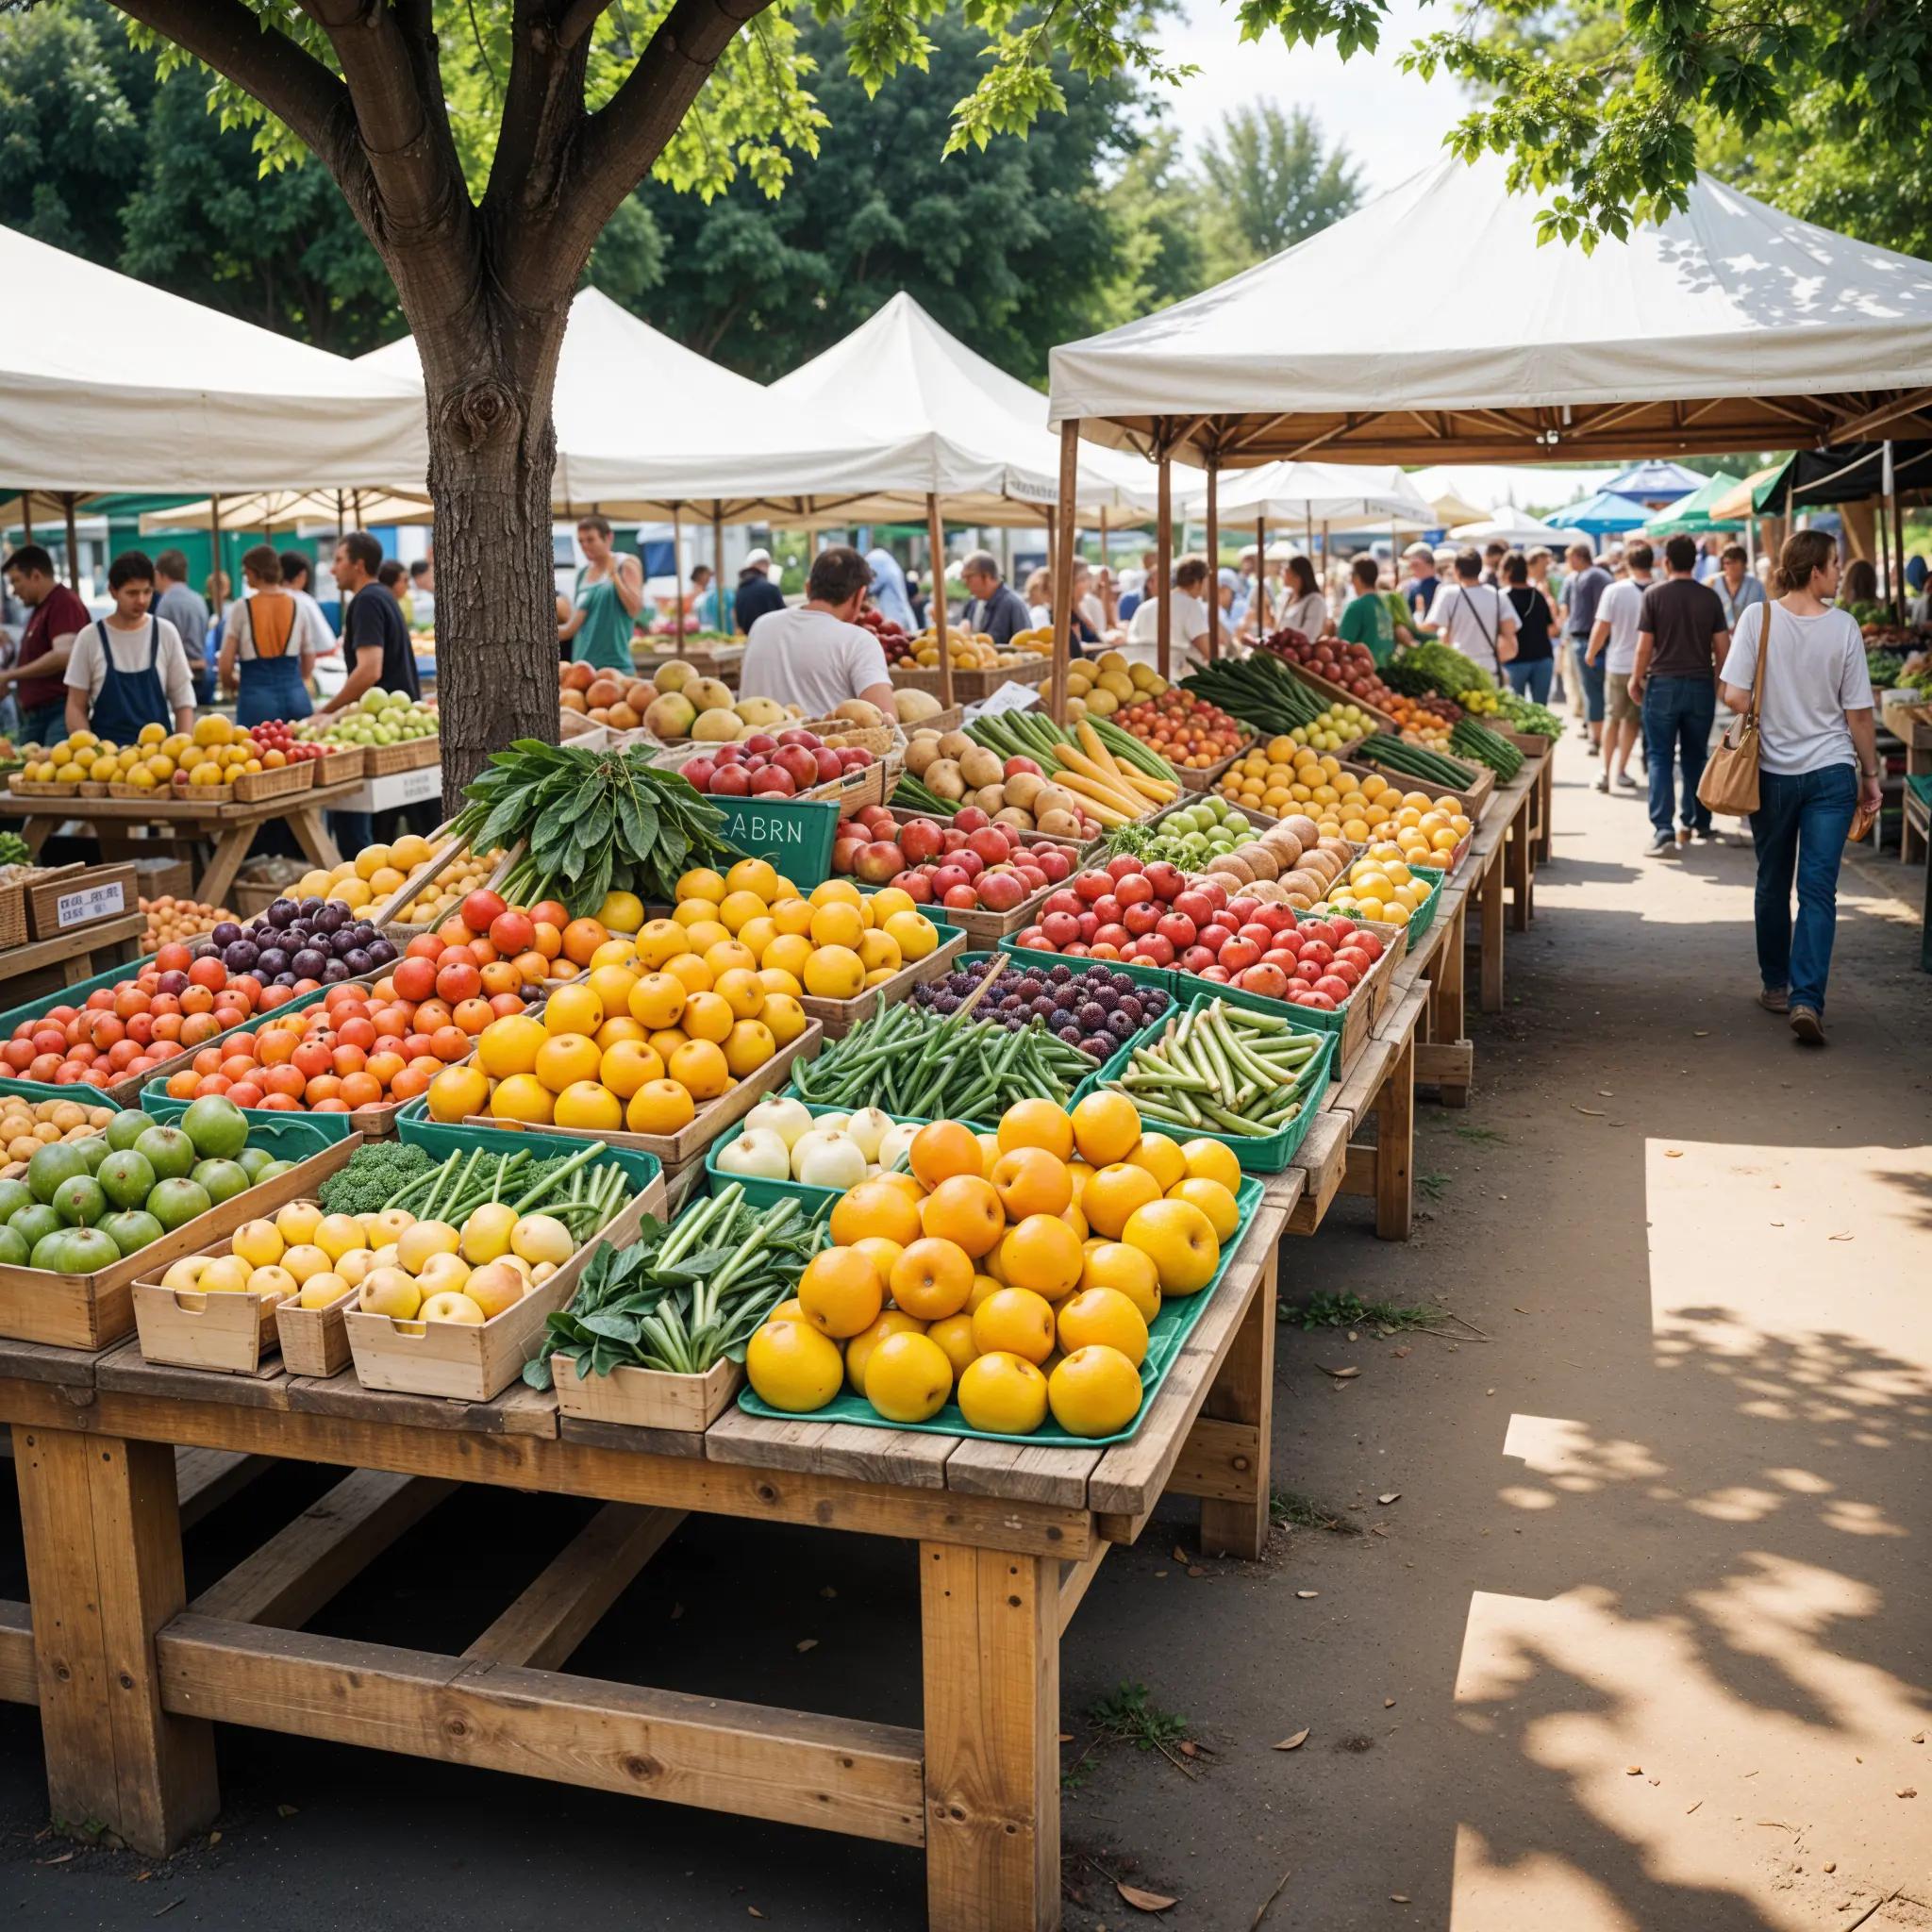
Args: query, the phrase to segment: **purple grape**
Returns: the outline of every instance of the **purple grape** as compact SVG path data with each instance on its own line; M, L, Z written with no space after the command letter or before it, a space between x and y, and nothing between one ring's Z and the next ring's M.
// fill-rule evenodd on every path
M295 902L286 898L279 898L272 903L261 917L270 927L278 929L287 927L295 919L298 908Z
M250 972L258 962L260 951L251 940L237 939L221 949L224 963L229 972L239 974Z
M289 972L290 966L290 957L286 949L280 946L267 946L258 952L257 961L258 971L277 977Z
M341 956L341 962L347 970L350 976L360 976L372 971L375 963L366 950L356 948Z
M325 961L318 976L324 983L339 983L351 977L350 971L345 959L331 957Z
M321 979L325 965L329 963L321 951L313 946L305 946L288 962L297 978Z

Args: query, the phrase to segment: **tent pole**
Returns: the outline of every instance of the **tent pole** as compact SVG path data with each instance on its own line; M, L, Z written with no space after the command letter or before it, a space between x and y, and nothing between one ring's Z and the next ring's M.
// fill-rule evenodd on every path
M1171 582L1173 567L1172 478L1170 458L1164 447L1158 465L1157 602L1157 671L1162 681L1171 678ZM1143 585L1142 599L1148 591Z
M1051 597L1055 635L1052 660L1050 714L1057 721L1064 721L1067 709L1072 625L1073 547L1071 541L1059 542L1055 552ZM1062 424L1058 486L1058 527L1071 535L1077 484L1079 425L1077 418Z
M1326 599L1326 585L1329 579L1331 567L1330 547L1330 523L1324 519L1322 525L1321 540L1322 543L1322 576L1321 580L1324 587L1324 604Z
M1219 594L1218 448L1208 453L1206 485L1206 546L1208 565L1208 598L1209 623L1207 638L1207 658L1211 663L1219 658L1221 632L1221 612Z
M936 632L939 651L939 701L942 710L951 710L954 701L954 684L945 584L942 522L938 492L927 492L926 507L929 547L932 553L932 591L929 600L929 613Z
M80 578L78 542L75 511L76 497L75 491L64 492L63 501L69 577L70 585L76 594L80 594Z
M210 602L214 607L214 616L221 615L221 600L215 592L215 579L222 575L221 529L221 497L217 494L210 497L211 562L209 583Z
M677 651L681 654L685 633L683 594L682 590L680 505L675 501L672 505L673 574L674 577L674 637Z
M28 490L22 492L22 514L24 537L24 544L33 544L35 537L32 517L32 491Z
M1256 620L1255 636L1257 644L1267 633L1268 603L1266 577L1266 515L1257 515L1256 529L1257 542Z
M1904 624L1907 607L1906 600L1908 588L1905 579L1906 561L1903 544L1903 525L1901 496L1895 486L1890 502L1893 540L1893 554L1897 568L1897 575L1893 582L1894 620Z
M724 621L724 588L723 538L724 525L721 503L714 501L712 521L714 541L714 608L717 622L716 626L720 632L729 634Z

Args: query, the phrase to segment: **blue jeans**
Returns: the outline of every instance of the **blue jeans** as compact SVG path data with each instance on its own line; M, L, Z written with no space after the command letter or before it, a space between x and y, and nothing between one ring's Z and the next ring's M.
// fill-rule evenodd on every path
M1857 796L1857 768L1841 762L1794 775L1759 771L1760 808L1750 816L1757 864L1755 908L1757 945L1762 985L1772 991L1788 988L1791 1007L1805 1006L1822 1013L1835 932L1837 878ZM1799 901L1794 936L1790 906L1794 872Z
M1583 691L1585 695L1587 719L1591 723L1603 724L1606 716L1606 659L1601 653L1593 664L1588 661L1580 642L1577 649L1577 659Z
M1547 705L1555 669L1554 658L1525 662L1512 661L1503 667L1510 689L1519 695L1526 695L1537 705Z
M1711 815L1695 795L1706 764L1716 703L1715 683L1709 678L1652 677L1645 683L1641 700L1641 729L1648 772L1650 821L1657 834L1669 834L1673 824L1674 763L1681 761L1684 781L1680 821L1687 829L1709 831Z

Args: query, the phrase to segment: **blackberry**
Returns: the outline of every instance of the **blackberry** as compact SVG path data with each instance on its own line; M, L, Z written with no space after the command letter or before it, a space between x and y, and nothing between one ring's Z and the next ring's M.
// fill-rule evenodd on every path
M1084 1047L1084 1038L1078 1026L1074 1024L1069 1024L1057 1030L1057 1036L1063 1043L1077 1048Z
M1106 1017L1104 1024L1106 1031L1117 1041L1124 1041L1131 1037L1139 1028L1137 1023L1122 1010L1117 1009Z
M1063 963L1050 968L1046 975L1047 980L1055 985L1063 985L1074 976L1072 969Z
M1089 999L1080 1006L1076 1016L1080 1024L1091 1033L1098 1030L1107 1024L1108 1008L1096 1000Z
M934 1003L935 1008L941 1013L949 1015L958 1009L962 1003L957 995L948 992L940 996Z
M1048 1017L1047 1023L1050 1029L1058 1032L1076 1025L1075 1015L1064 1007L1057 1007Z

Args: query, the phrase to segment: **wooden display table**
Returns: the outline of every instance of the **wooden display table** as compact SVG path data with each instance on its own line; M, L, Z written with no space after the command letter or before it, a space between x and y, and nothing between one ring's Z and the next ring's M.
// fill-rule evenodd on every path
M91 824L108 858L153 855L170 842L187 840L211 842L213 850L192 891L201 903L222 905L261 824L286 820L311 866L330 870L341 858L326 829L323 814L330 808L354 809L359 780L248 802L199 805L192 801L75 797L70 801L6 794L11 808L25 817L21 832L33 857L63 824L75 822ZM135 840L131 835L136 825L164 827L160 840Z
M1529 861L1529 813L1541 775L1527 761L1513 782L1498 789L1473 837L1460 878L1466 896L1475 901L1480 1009L1488 1013L1503 1010L1506 894L1514 891L1516 929L1525 930L1532 915L1532 875Z
M0 952L0 984L6 987L9 1004L18 1004L33 996L26 987L34 975L58 967L61 985L74 986L110 966L133 961L141 956L147 922L145 914L136 911L112 919L97 921L56 936Z
M218 1813L212 1724L237 1723L923 1847L933 1932L1047 1932L1060 1924L1058 1639L1109 1547L1135 1540L1166 1490L1202 1498L1202 1549L1256 1558L1268 1536L1276 1245L1302 1182L1292 1174L1276 1185L1130 1443L1073 1451L742 1415L734 1407L703 1436L676 1436L559 1418L554 1399L522 1386L486 1405L364 1391L353 1379L251 1378L146 1365L133 1342L97 1356L0 1341L0 1419L11 1423L32 1606L0 1603L0 1696L40 1705L53 1816L97 1821L149 1856L168 1853ZM924 1669L924 1731L577 1677L557 1669L688 1511L908 1539L918 1543ZM302 1624L458 1481L598 1498L608 1506L461 1657L315 1635ZM356 1473L191 1604L184 1586L176 1447L342 1465Z
M1418 1087L1432 1086L1441 1105L1466 1108L1473 1080L1474 1047L1465 1034L1465 930L1468 895L1461 883L1445 884L1430 931L1411 946L1394 974L1394 992L1399 999L1418 984L1426 988L1425 1005L1416 1036L1414 1078Z

